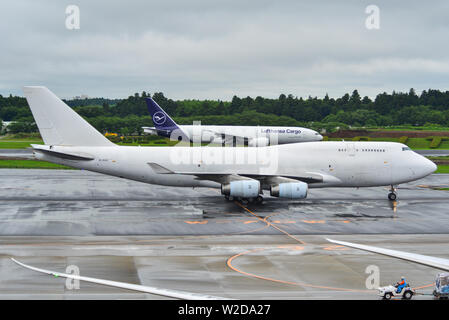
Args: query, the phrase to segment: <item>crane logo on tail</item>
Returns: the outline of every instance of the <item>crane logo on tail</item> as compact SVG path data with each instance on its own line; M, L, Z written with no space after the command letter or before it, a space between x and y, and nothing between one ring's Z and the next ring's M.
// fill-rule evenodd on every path
M158 125L160 125L164 124L166 120L166 116L163 112L159 111L153 115L153 122Z

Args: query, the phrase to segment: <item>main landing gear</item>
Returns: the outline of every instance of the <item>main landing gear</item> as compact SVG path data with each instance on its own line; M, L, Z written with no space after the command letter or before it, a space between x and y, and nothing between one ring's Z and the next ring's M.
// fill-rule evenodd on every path
M233 201L235 200L240 202L245 205L249 203L255 203L259 204L263 202L263 197L260 195L254 198L248 198L234 197L227 195L225 195L225 199L229 201Z
M396 201L397 197L396 188L395 189L393 185L391 185L390 192L388 195L388 199L391 201Z

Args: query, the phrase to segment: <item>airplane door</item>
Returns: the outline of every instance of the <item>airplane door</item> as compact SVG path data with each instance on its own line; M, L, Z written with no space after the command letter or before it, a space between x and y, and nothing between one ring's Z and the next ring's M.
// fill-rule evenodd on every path
M386 184L391 184L392 175L391 160L391 156L389 152L385 152L383 158L382 164L381 165L382 167L380 173L380 177L379 177L382 181L386 181L388 183Z
M347 149L348 154L350 157L354 157L356 154L355 144L353 143L347 143L346 147Z
M357 151L354 143L352 142L346 142L345 144L347 156L350 159L347 159L345 166L345 176L347 180L347 182L353 184L357 184L357 182L360 178L360 173L355 170L356 151Z

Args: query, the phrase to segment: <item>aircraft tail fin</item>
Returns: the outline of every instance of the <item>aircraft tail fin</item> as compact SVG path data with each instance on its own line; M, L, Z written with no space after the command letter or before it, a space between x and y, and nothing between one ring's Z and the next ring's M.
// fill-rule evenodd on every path
M23 88L28 103L41 135L46 145L83 146L113 146L114 144L105 137L47 88L42 86L27 86Z
M171 132L175 130L182 131L171 117L151 98L146 98L147 107L152 117L153 122L158 133L166 136L170 136Z

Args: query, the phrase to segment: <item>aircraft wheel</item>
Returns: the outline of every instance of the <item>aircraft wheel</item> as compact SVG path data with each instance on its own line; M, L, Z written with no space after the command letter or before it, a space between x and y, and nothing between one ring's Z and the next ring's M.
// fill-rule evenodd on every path
M241 199L241 203L245 205L247 205L249 203L248 199Z
M396 193L392 192L391 191L388 195L388 199L391 201L395 201L397 198L397 197Z
M229 201L230 200L230 196L229 195L225 195L225 199Z

